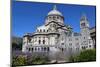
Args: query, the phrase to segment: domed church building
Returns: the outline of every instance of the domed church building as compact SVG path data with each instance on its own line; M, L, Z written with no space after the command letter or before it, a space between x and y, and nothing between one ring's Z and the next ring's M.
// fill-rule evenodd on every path
M62 54L66 56L67 55L71 55L79 53L82 50L91 49L95 48L94 47L93 41L90 36L89 25L89 21L88 21L86 16L84 14L80 19L80 26L81 30L80 33L73 32L73 30L70 25L65 25L64 23L64 19L65 19L61 12L58 11L56 7L56 5L55 5L52 10L48 13L45 19L45 23L44 21L45 24L41 26L36 29L35 33L28 33L23 36L23 43L22 52L27 53L44 53L51 56L52 55L58 52L58 54L62 55Z

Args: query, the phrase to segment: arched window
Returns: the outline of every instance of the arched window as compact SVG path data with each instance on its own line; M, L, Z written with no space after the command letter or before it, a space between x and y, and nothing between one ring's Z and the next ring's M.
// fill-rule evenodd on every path
M43 47L41 47L41 50L44 51Z
M42 38L45 39L45 37Z
M51 17L48 18L51 19Z
M45 32L45 29L42 31Z
M51 20L53 18L50 16L49 15L48 20Z
M58 15L57 18L58 19L59 19Z
M28 42L31 42L31 38L29 36L28 38Z
M35 46L35 51L37 51L37 48Z
M42 32L41 28L40 31L41 32Z
M32 50L33 52L33 47Z
M48 33L48 30L47 31Z
M46 51L46 47L44 47L44 51Z
M61 19L63 18L59 17L60 20L63 20Z
M53 20L57 19L55 18L57 17L53 16Z
M37 37L35 37L35 43L37 41Z
M41 40L39 40L39 44L41 44Z
M45 40L43 40L43 44L45 44Z
M49 51L49 47L47 47L47 51Z
M40 36L39 39L41 38Z
M31 50L29 47L29 52Z
M62 53L64 51L63 47L62 49Z

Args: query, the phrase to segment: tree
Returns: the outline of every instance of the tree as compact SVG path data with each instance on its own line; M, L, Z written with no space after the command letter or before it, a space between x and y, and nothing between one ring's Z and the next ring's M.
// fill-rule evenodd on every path
M13 56L12 63L13 66L22 65L26 65L27 63L26 62L27 60L25 56L21 55L17 56Z
M12 50L22 50L22 43L20 43L18 44L13 42L12 45Z
M80 55L76 56L73 57L72 55L69 60L71 62L81 62L94 61L96 60L96 50L94 49L88 49L90 50L85 50L80 53Z

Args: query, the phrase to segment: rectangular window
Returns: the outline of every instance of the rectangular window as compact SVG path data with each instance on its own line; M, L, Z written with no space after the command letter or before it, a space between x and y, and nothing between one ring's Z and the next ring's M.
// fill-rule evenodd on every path
M35 46L35 51L37 51L37 48Z
M85 40L85 37L84 38Z
M88 46L91 47L91 45Z
M62 38L62 42L64 40L63 36Z
M80 43L76 43L76 46L80 45L78 44Z
M64 43L61 43L61 45L64 45Z
M69 43L69 46L72 46L72 43Z
M72 48L69 48L69 51L72 51Z
M82 23L81 26L85 26L85 23Z
M78 38L75 38L75 40L78 40Z
M29 52L31 50L29 47Z
M35 37L35 43L37 41L37 37Z
M69 41L72 41L71 37L70 39L69 37Z
M49 51L49 47L47 47L47 51Z
M91 40L89 40L89 44L91 44Z
M79 48L76 48L76 51L79 51Z
M33 47L32 50L33 52Z

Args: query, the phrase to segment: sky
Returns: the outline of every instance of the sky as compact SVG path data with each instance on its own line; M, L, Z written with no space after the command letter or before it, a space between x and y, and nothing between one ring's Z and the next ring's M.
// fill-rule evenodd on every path
M96 15L95 17L96 10L95 6L88 6L84 5L86 6L81 5L65 4L61 4L49 3L33 2L29 2L17 1L13 0L12 3L12 13L11 11L12 15L12 35L15 36L21 37L26 33L31 33L35 32L36 28L44 24L46 22L44 22L46 17L49 11L50 12L52 10L54 5L58 6L57 7L57 10L61 12L63 15L65 19L64 24L66 25L70 25L73 29L74 32L80 32L80 19L83 14L85 14L86 15L90 25L90 27L94 27L96 22Z

